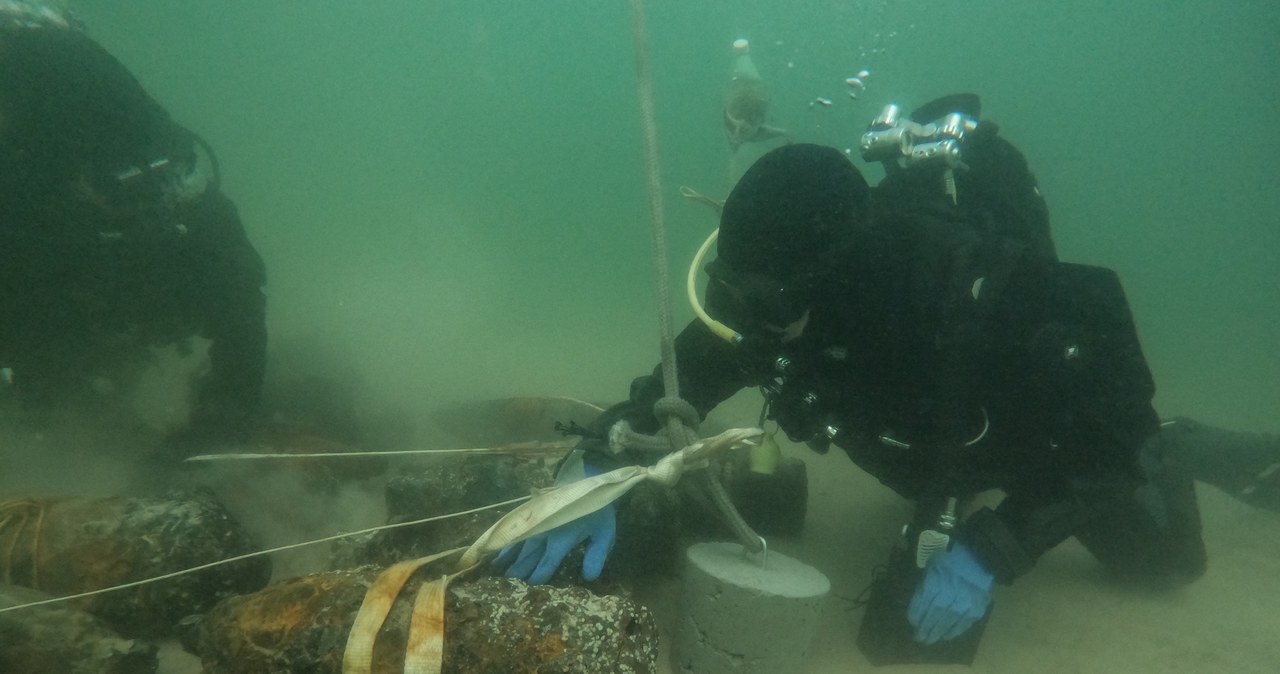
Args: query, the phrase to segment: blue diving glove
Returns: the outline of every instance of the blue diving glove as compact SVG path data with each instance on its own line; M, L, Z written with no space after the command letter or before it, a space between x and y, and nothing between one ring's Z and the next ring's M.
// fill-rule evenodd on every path
M985 615L991 600L991 590L994 578L973 555L972 551L961 542L955 541L949 549L934 554L927 563L923 580L917 588L908 608L908 620L915 629L915 641L933 645L940 640L950 640L963 634Z
M510 545L503 549L492 563L497 566L507 565L514 556L515 560L506 570L505 575L511 578L520 578L534 585L546 583L555 572L569 552L584 541L588 541L582 568L582 577L588 581L594 581L599 577L616 538L616 506L612 504L553 529L531 537L520 543Z

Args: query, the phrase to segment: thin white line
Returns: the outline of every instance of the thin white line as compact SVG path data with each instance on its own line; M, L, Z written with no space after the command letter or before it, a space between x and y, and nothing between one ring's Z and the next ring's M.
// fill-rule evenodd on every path
M577 442L562 442L560 443L542 443L534 445L524 445L520 444L489 448L394 450L359 452L286 453L237 453L196 455L188 458L184 462L197 462L227 460L273 459L322 458L345 458L408 455L440 454L483 453L533 453L544 451L572 449Z
M528 500L532 496L525 496L464 511L406 522L390 524L349 532L245 554L154 577L96 590L6 607L0 607L0 614L21 609L62 602L92 596L160 581L251 558L377 531L419 524L456 517L514 504Z

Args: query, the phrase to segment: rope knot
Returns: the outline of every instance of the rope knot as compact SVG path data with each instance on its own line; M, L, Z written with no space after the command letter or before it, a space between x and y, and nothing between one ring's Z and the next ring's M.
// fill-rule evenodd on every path
M668 419L673 416L679 418L687 428L696 431L699 426L701 419L697 410L689 403L682 398L671 396L664 396L656 401L654 405L654 413L658 420L665 426Z

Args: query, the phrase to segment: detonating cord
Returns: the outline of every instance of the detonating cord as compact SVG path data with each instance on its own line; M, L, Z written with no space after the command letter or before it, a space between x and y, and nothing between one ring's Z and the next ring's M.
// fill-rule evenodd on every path
M275 452L203 454L186 458L183 462L209 462L272 459L280 460L330 458L360 458L433 455L502 454L531 456L542 455L562 455L564 451L573 449L576 445L576 441L558 441L554 442L539 442L517 443L495 447L479 448L391 450L305 453L281 453Z

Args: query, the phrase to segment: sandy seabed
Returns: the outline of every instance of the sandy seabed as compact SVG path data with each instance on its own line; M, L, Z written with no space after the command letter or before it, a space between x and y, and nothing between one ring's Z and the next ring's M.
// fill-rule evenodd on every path
M809 465L810 509L802 541L777 541L774 547L821 570L833 584L805 673L828 674L877 670L899 673L961 671L1000 673L1052 672L1273 673L1280 670L1280 608L1280 515L1252 508L1209 486L1198 487L1210 564L1207 575L1185 588L1159 591L1123 585L1104 574L1102 568L1080 544L1071 539L1042 558L1034 570L1009 587L997 587L993 613L973 666L906 665L878 668L871 666L853 644L863 612L850 602L869 582L871 569L882 560L910 510L902 500L851 464L842 452L822 455L796 450ZM650 601L665 626L674 622L676 583L660 591L661 601Z

